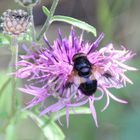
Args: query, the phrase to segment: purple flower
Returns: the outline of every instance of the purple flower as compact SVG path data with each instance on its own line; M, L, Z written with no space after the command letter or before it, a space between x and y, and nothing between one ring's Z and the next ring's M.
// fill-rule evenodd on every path
M89 103L89 108L93 117L95 121L96 126L98 126L96 112L94 105L95 102L101 100L106 95L106 103L102 111L103 111L109 106L110 98L120 103L126 103L128 102L114 96L109 90L111 88L121 88L125 86L127 82L133 85L133 83L125 74L126 70L134 71L137 69L124 64L125 61L132 58L135 54L127 50L122 45L120 50L116 50L111 43L104 47L99 50L96 50L104 36L103 33L98 37L96 41L91 44L83 40L82 35L79 37L76 36L74 31L72 30L68 38L62 38L61 33L59 33L59 39L55 40L53 45L50 45L45 35L44 39L48 47L41 48L37 50L37 48L34 44L31 50L27 49L24 45L24 49L26 50L26 55L19 56L21 59L18 63L19 68L16 73L16 76L21 79L26 78L31 83L22 88L19 89L26 93L30 94L34 96L33 100L28 104L27 108L30 108L38 104L43 102L47 102L48 98L52 97L56 98L56 103L48 106L42 111L41 110L41 115L48 113L58 112L64 108L66 109L66 114L67 126L69 122L69 109L84 105ZM89 95L84 94L79 87L81 82L87 82L88 78L84 77L80 77L79 74L71 74L75 71L74 66L73 56L81 54L84 55L89 62L92 68L88 68L93 72L89 75L94 77L93 79L97 81L97 90L100 91ZM88 70L85 68L84 72Z

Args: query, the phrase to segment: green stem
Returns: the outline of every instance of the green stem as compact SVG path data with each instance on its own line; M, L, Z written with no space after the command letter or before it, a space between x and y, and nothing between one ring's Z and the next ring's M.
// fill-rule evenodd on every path
M47 18L47 19L44 24L37 38L37 41L39 41L42 36L43 35L45 31L47 31L51 23L50 21L53 16L57 6L59 2L59 0L54 0L50 10L50 14Z
M36 32L34 23L33 12L33 7L29 7L28 9L29 13L30 13L32 26L31 25L32 29L33 41L35 41L36 37Z
M12 65L12 71L13 73L16 72L17 68L18 56L18 43L16 37L13 37L13 44L11 46L12 56L11 65L12 63L11 67ZM16 110L16 80L15 76L12 76L12 114L15 114Z

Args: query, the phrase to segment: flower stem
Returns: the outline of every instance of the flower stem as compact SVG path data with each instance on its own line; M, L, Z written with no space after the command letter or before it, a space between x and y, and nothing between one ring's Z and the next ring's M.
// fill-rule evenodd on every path
M12 65L11 64L12 68L12 73L14 73L17 69L18 55L18 43L16 37L13 37L13 44L11 45L12 57L11 63ZM13 115L16 111L16 79L13 75L12 80L12 113Z
M29 7L28 9L29 13L30 13L32 26L31 25L32 29L33 41L35 41L36 37L36 32L34 22L33 11L33 7Z
M47 31L51 23L50 22L50 21L53 16L57 6L59 2L59 0L53 0L53 3L51 7L49 17L48 15L47 19L44 24L37 38L37 41L39 41L42 36L43 35L45 31Z

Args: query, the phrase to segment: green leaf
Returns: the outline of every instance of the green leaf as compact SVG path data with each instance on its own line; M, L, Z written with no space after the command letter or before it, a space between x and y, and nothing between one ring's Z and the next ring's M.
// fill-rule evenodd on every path
M54 15L51 19L51 23L52 22L56 21L65 22L72 25L84 30L88 31L86 32L91 32L94 36L98 35L96 33L96 29L94 27L83 21L70 17L58 15L55 16Z
M0 47L4 47L4 45L9 45L10 43L10 38L11 40L10 36L6 35L1 33L0 36Z
M47 7L43 6L42 9L44 13L48 16L50 15L50 12Z
M0 87L0 98L4 92L5 89L9 83L10 83L11 79L9 76L5 81L3 81L2 85Z
M44 120L41 119L41 118L34 114L30 112L28 112L29 115L32 119L42 131L45 137L49 140L64 140L65 137L62 131L59 127L55 122L49 121L49 117L48 120L48 124L47 124L44 126L45 123ZM45 119L47 119L46 116Z
M73 109L71 108L69 108L69 114L72 114L70 115L75 114L91 114L91 112L89 108L87 107L77 107ZM66 109L62 109L64 110L59 111L59 117L61 117L65 115L66 113ZM56 119L58 118L55 112L54 115L53 113L51 117L49 117L53 120L52 121L58 120Z
M11 79L8 75L8 74L1 71L0 78L0 114L5 114L10 115L11 113L11 111L12 107L11 109L12 103L12 96L11 92L12 90L12 86L10 80L11 82Z

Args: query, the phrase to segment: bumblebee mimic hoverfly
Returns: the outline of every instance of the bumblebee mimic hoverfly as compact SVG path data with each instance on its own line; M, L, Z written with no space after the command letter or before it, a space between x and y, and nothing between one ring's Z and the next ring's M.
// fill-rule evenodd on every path
M73 56L73 69L70 75L69 76L67 84L67 86L68 86L72 85L69 83L74 83L78 88L81 92L83 94L87 96L91 96L92 95L96 92L97 88L97 85L98 83L94 75L94 65L88 60L87 56L83 53L78 53ZM111 81L112 75L110 73L106 72L102 74L102 77L106 78L107 82L109 82L109 84L113 83Z
M73 56L73 69L71 75L70 74L68 80L67 85L71 85L68 83L75 83L78 87L78 88L82 93L83 94L87 96L91 96L92 95L96 92L97 86L97 81L94 77L94 75L92 71L92 65L89 61L84 53L78 53Z

